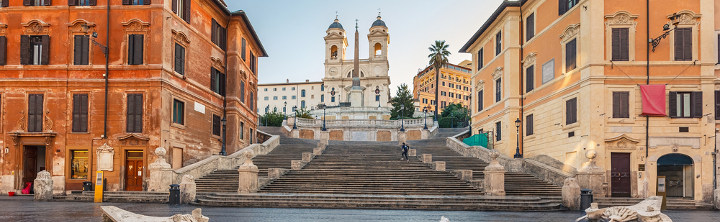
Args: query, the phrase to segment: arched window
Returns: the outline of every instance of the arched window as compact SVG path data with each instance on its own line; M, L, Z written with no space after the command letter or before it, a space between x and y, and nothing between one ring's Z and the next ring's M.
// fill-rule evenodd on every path
M331 59L337 59L338 53L338 47L336 45L332 45L330 50L331 54Z
M304 90L301 90L301 97L305 97L306 95L306 90L302 89Z
M375 56L379 56L382 55L382 45L380 43L376 43L374 46L374 51Z

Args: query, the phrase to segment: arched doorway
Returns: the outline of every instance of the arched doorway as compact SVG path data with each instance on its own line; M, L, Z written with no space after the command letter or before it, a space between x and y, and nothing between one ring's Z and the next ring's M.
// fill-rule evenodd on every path
M694 171L693 166L694 164L692 158L683 154L671 153L673 154L667 154L659 158L657 162L657 176L665 176L666 184L667 187L666 192L667 197L694 197Z

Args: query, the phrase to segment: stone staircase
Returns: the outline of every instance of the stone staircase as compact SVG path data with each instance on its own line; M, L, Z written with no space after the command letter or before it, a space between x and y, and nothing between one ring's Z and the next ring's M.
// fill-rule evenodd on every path
M667 210L713 210L714 208L712 204L706 203L696 203L693 199L675 198L671 197L667 199ZM613 197L602 197L600 198L594 198L594 202L598 203L599 208L611 207L614 206L627 206L634 205L645 199L641 198L635 198Z
M105 191L103 202L117 202L140 203L167 203L169 200L169 192L158 192L136 191ZM94 191L84 191L80 193L75 193L67 195L57 195L53 196L53 200L58 201L68 201L91 202L94 200Z
M291 169L291 160L302 160L302 152L311 152L317 145L317 141L301 139L289 138L281 136L280 145L278 146L269 153L265 155L259 155L253 158L253 162L259 169L258 177L267 177L268 173L268 168L278 168ZM224 192L237 192L239 176L237 168L230 170L217 170L203 177L196 179L197 193Z
M447 171L457 170L473 170L473 180L483 180L483 170L489 164L477 158L463 156L446 146L446 139L443 137L438 137L429 140L413 141L408 142L412 148L417 150L417 155L426 154L432 154L432 161L445 161ZM561 197L561 187L552 184L539 179L530 174L515 172L506 172L505 177L505 189L506 195L517 196L534 196ZM439 132L439 135L456 134L460 132L454 132L446 133L444 129Z

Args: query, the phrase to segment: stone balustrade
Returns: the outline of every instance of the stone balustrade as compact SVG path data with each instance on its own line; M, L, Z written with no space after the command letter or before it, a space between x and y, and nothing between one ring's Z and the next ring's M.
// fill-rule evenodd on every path
M427 117L427 121L424 119L415 119L393 120L352 119L342 120L326 120L325 124L327 128L335 128L358 127L363 127L372 126L376 128L399 128L403 125L402 122L404 122L404 127L409 128L422 128L427 124L428 128L435 126L435 123L431 117ZM322 127L323 123L323 119L313 119L297 118L297 127ZM286 123L290 126L295 125L294 117L290 117Z

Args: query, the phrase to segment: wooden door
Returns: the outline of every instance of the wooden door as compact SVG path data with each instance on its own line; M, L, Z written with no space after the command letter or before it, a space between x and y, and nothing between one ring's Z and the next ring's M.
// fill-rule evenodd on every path
M142 151L128 151L126 154L126 162L125 173L126 171L125 179L126 183L125 190L128 191L143 191L143 160Z
M630 197L630 188L631 184L630 171L630 153L611 153L611 193L613 197Z
M34 147L30 147L26 146L23 150L23 177L21 187L24 188L26 182L33 182L37 175L37 149Z

